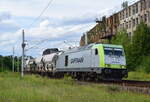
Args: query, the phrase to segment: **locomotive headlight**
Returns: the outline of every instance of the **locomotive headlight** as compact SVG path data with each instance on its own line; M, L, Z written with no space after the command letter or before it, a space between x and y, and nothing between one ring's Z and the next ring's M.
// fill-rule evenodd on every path
M125 68L124 64L123 66L122 64L121 68Z
M105 65L106 68L110 68L110 65L108 64Z

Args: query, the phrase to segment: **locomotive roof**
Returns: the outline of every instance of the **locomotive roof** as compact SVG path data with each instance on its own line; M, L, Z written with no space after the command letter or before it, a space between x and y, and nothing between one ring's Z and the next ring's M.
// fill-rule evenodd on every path
M92 49L94 47L98 46L111 47L119 48L123 48L122 45L117 45L107 44L93 43L85 46L79 47L77 47L72 49L64 52L64 53L68 53L75 52L79 51Z
M123 46L121 45L117 45L107 44L103 44L104 47L112 47L119 48L123 48Z

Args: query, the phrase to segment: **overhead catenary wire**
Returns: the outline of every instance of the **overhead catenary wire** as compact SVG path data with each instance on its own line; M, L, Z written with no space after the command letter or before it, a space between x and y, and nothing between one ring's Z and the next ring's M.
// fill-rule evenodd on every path
M47 5L42 11L38 17L34 19L32 23L28 25L30 26L28 26L29 28L33 26L35 22L37 22L45 12L52 3L54 0L50 0ZM33 48L34 48L34 47L33 46ZM31 48L30 47L30 49L31 49ZM26 51L26 50L25 49L25 51Z
M27 51L33 48L37 48L35 47L41 44L50 40L52 38L48 38L46 39L45 39L38 41L37 42L35 45L28 48L25 50ZM83 29L87 27L88 25L89 27L89 24L85 24L87 25L84 25L76 29L71 30L62 34L63 35L74 32L75 31ZM90 25L91 25L91 24L90 23Z
M47 5L42 11L39 16L35 19L33 21L29 26L29 28L33 26L34 23L38 21L48 8L52 3L54 0L50 0Z

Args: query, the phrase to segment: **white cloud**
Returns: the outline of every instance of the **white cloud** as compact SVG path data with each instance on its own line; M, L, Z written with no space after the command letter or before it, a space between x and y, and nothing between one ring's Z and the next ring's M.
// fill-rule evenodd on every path
M17 47L19 43L21 46L20 42L21 38L20 40L21 36L21 30L19 30L13 33L7 33L1 34L0 41L0 48L3 48L0 50L4 50L8 48L12 48L12 46L16 46L17 44Z
M50 39L55 38L61 37L67 35L71 35L73 33L79 33L81 34L87 30L94 25L92 24L94 23L82 24L76 25L62 26L54 27L49 25L49 21L47 20L44 21L39 24L39 26L32 28L28 30L27 28L26 33L28 37L39 38L52 38Z
M49 20L44 20L44 21L40 23L40 27L46 27L50 24Z
M114 12L113 10L117 10L119 8L113 9L116 5L120 5L122 1L123 0L68 0L54 0L52 4L37 22L35 22L33 27L28 28L27 25L34 21L35 17L39 16L40 13L50 0L1 0L0 7L0 36L1 34L0 41L0 48L2 49L0 54L5 54L5 52L9 52L12 48L12 46L16 46L17 53L22 52L20 51L21 39L21 33L22 33L20 28L25 27L26 40L30 42L29 43L29 46L35 45L29 41L44 39L49 39L52 41L42 44L44 45L41 44L37 47L41 48L56 47L64 47L68 45L61 45L61 43L65 40L72 40L74 39L79 41L82 34L83 33L87 31L95 25L94 20L99 17L105 15L107 15ZM34 56L43 50L37 51L34 49L30 52L31 51L28 52L32 55L34 51L35 52ZM127 0L130 1L132 0Z
M95 13L104 9L111 8L115 6L116 5L120 5L122 1L123 0L112 0L110 4L110 0L81 0L54 0L44 15L47 16L59 17L64 16L77 16L81 14L81 15L85 13L86 12L95 12ZM46 6L49 1L50 0L1 0L1 5L0 3L1 10L6 10L10 12L12 12L13 15L20 16L24 16L28 15L29 16L33 16L35 17L39 15L39 11L40 13L45 6Z

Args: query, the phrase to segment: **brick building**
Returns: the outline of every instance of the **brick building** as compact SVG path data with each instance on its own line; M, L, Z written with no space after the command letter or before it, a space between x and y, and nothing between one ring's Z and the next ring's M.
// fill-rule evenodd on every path
M139 0L139 1L131 5L124 7L123 9L116 13L106 18L107 17L103 17L101 21L97 21L97 25L83 36L81 38L80 44L81 46L85 45L85 41L84 37L86 37L85 35L87 34L88 45L89 43L98 42L105 43L107 39L108 40L111 40L112 36L113 36L117 33L116 32L122 29L126 29L129 37L132 37L133 33L136 28L137 25L142 21L149 25L150 27L150 0Z
M142 21L149 25L150 27L150 0L139 0L139 1L133 4L122 10L118 13L119 17L119 21L120 21L118 28L118 30L121 29L126 29L130 37L131 36L133 35L133 31L135 30L137 25Z

